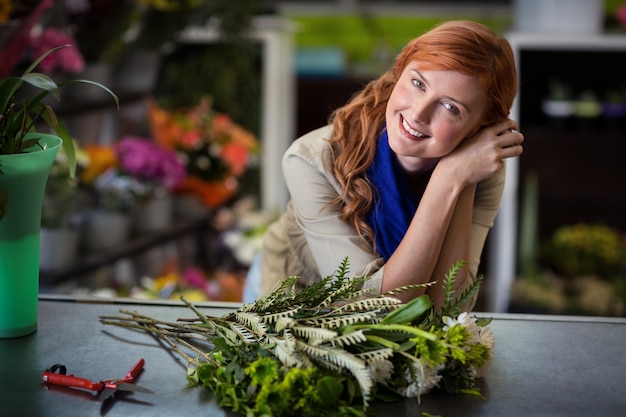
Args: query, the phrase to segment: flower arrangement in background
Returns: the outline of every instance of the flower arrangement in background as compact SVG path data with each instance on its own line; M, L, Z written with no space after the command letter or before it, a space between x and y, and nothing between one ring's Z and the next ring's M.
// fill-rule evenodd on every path
M144 183L150 184L154 187L162 187L169 190L173 190L181 184L186 175L185 169L177 154L155 143L150 139L132 136L125 136L114 145L114 149L121 171L130 175Z
M259 149L258 140L253 134L232 121L228 115L216 112L212 108L212 101L208 98L204 98L194 108L171 111L160 107L152 100L149 106L149 117L153 136L162 146L177 151L183 160L188 174L179 188L180 191L197 194L208 207L220 206L234 196L238 188L238 178L244 174L252 162Z
M241 302L244 282L244 278L235 272L219 271L208 273L196 266L189 266L180 270L175 267L167 268L159 275L153 278L146 276L142 277L139 285L130 289L128 293L122 295L138 299L164 299L177 300L182 296L191 301L197 302L202 301L214 301Z
M623 28L626 28L626 2L623 3L623 4L616 9L615 16L616 18Z
M596 274L601 277L608 278L615 274L624 256L626 249L618 231L605 225L580 223L578 224L561 226L554 233L551 239L546 246L546 256L556 271L568 277Z
M256 204L255 200L251 197L245 197L237 200L232 206L225 207L218 211L215 216L214 225L217 230L223 231L223 241L226 246L239 264L245 267L250 267L256 254L261 250L263 237L268 225L278 217L278 213L273 213L261 211L255 208Z
M40 70L47 74L52 74L56 72L76 73L80 73L84 70L85 62L83 56L77 48L63 48L57 51L57 53L48 55L39 65ZM46 28L39 35L31 38L31 44L34 56L40 56L50 49L63 45L75 45L77 42L73 37L61 29L53 28Z
M117 211L129 212L140 202L178 187L186 176L185 168L176 153L155 143L151 139L131 136L127 136L122 138L112 146L94 145L85 148L90 160L90 164L81 174L81 183L93 188L97 194L98 204L101 208Z
M626 242L620 231L604 224L580 223L558 227L542 245L542 263L535 274L527 276L522 275L515 280L512 290L511 299L514 306L513 311L520 309L557 314L577 314L603 316L622 316L626 310Z

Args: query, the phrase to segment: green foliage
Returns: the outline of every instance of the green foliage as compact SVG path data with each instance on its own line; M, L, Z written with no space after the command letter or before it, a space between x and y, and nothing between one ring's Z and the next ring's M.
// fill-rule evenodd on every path
M81 83L92 84L105 90L112 96L119 108L119 98L106 87L98 83L88 80L69 80L61 82L57 85L51 78L42 73L33 72L36 67L49 55L62 48L73 45L64 45L51 49L34 61L24 72L21 76L10 76L0 81L0 155L19 154L37 145L38 139L25 140L25 134L36 131L38 122L43 121L63 142L62 146L67 158L70 172L70 177L73 178L76 167L76 158L74 144L70 135L62 122L56 115L52 107L43 103L44 99L50 95L59 100L59 88L65 85L73 83ZM39 92L32 97L17 98L25 83L35 87ZM6 210L7 198L0 198L0 221ZM4 174L0 165L0 175ZM4 194L0 189L0 195Z
M404 303L387 293L371 297L361 288L367 277L348 277L349 263L346 257L336 273L296 292L297 277L290 277L280 283L266 296L219 318L207 317L191 304L182 299L198 315L198 322L181 324L161 322L135 313L123 312L131 317L101 317L103 323L142 329L162 337L193 365L188 372L190 384L206 387L213 392L221 405L244 415L288 416L364 416L372 400L390 401L404 396L417 397L437 387L452 393L479 393L474 387L476 370L487 364L493 345L481 344L480 333L488 321L479 322L465 314L456 321L434 310L431 300L425 295ZM445 313L460 311L477 290L479 280L457 297L454 290L456 276L463 263L452 266L444 282L446 293ZM195 347L186 340L197 340L200 336L210 344L206 350ZM393 292L405 292L406 287Z
M569 277L593 274L605 278L611 278L616 272L624 255L624 248L619 232L605 225L599 225L580 223L579 224L563 226L556 230L546 248L545 255L557 272Z

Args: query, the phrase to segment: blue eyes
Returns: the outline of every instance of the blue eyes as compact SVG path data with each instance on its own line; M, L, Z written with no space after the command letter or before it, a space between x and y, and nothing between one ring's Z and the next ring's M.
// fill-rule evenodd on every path
M459 111L457 107L449 103L442 103L443 107L447 109L449 111L456 115L457 114L459 114Z
M455 115L461 114L458 108L458 107L448 102L442 102L441 104L446 110ZM413 85L422 90L426 89L425 83L420 80L416 78L412 78L411 81Z

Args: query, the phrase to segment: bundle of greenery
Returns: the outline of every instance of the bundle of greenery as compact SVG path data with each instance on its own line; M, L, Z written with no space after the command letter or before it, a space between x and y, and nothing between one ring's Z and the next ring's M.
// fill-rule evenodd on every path
M182 299L198 318L192 321L164 322L134 312L122 311L125 316L101 317L103 323L144 330L160 337L189 362L188 377L191 384L206 387L216 395L219 405L248 416L364 416L372 401L392 401L407 397L418 398L436 388L450 393L481 394L474 384L492 360L494 341L488 319L475 318L463 311L476 294L482 277L461 294L454 294L455 277L463 262L453 265L443 282L447 298L441 311L435 311L427 294L402 304L396 294L435 283L403 287L371 298L362 287L367 277L348 277L348 262L346 258L336 273L296 292L297 277L288 277L266 296L221 317L207 317L195 306Z

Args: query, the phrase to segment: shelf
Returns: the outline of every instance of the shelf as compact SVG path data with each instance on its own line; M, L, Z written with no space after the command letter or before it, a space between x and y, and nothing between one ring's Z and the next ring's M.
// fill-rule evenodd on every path
M520 123L520 131L525 134L524 153L519 157L507 161L507 177L500 210L490 237L489 265L487 275L494 278L488 286L490 311L507 311L511 286L517 273L517 247L521 189L526 175L534 171L539 177L539 233L543 238L560 226L582 222L604 222L626 231L626 197L622 197L621 189L626 185L626 167L621 158L626 147L624 126L616 130L609 129L601 123L585 125L572 118L564 127L553 125L542 111L541 102L548 97L550 80L556 78L569 85L574 100L584 91L591 90L602 100L607 91L623 86L626 69L626 36L510 33L507 37L513 49L520 78L520 90L511 110L511 117Z
M199 218L174 225L170 228L137 237L118 247L82 258L77 264L68 269L60 271L40 271L40 280L42 284L51 285L94 271L101 267L111 264L121 259L127 258L141 253L147 250L164 244L185 236L192 235L196 237L199 245L203 242L203 237L212 230L210 225L210 221L212 214L208 214Z
M623 156L626 151L626 132L602 132L586 130L556 130L543 127L525 127L523 131L525 136L524 153L520 159L519 167L520 179L520 195L524 190L524 180L528 174L537 174L539 184L539 233L542 238L547 238L560 226L581 222L594 223L603 223L621 230L626 230L626 194L619 192L626 184L626 166L623 162Z

